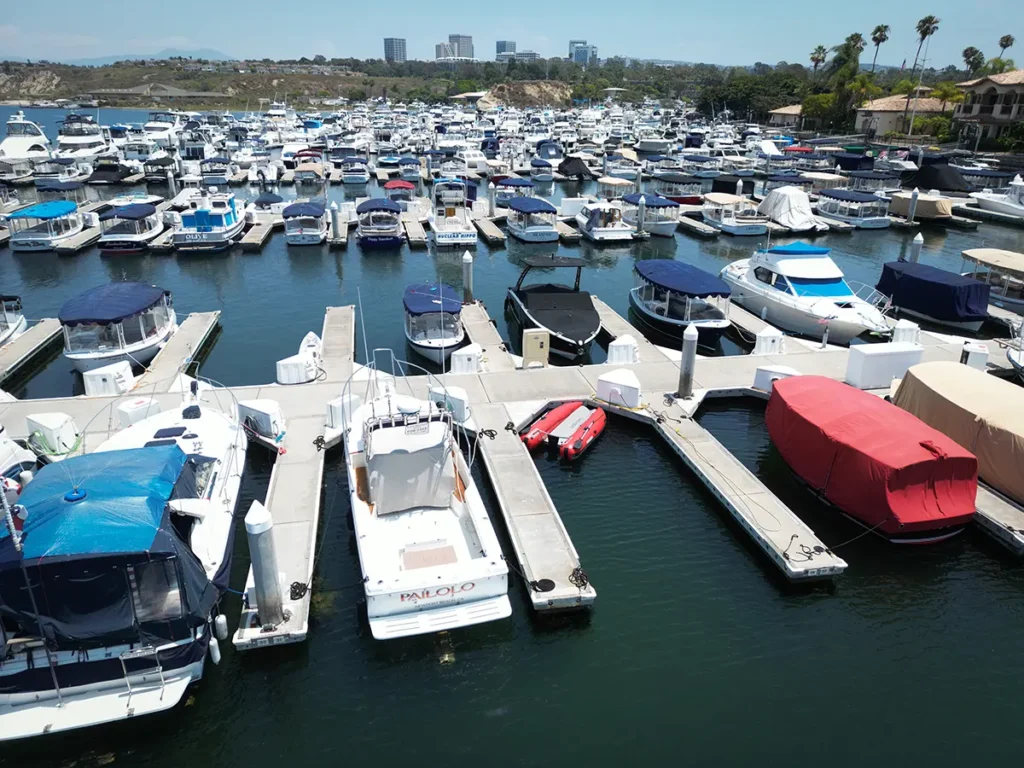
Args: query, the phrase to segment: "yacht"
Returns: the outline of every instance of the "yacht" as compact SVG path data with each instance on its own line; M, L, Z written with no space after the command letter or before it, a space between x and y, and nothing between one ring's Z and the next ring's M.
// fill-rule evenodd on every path
M155 286L133 282L114 282L87 291L65 302L58 315L64 334L64 355L76 370L83 372L126 360L136 367L143 367L151 361L170 337L177 331L176 314L171 305L171 293Z
M657 333L681 341L686 327L692 324L698 332L699 344L714 348L721 335L732 325L728 315L730 288L722 279L688 264L670 259L648 259L637 262L634 268L636 284L629 294L629 302L638 318Z
M176 216L173 240L176 249L180 251L201 252L215 252L225 250L233 246L235 239L241 235L245 222L234 194L229 192L218 192L210 190L201 190L200 194L191 198L186 209Z
M509 234L519 240L529 243L557 242L559 238L557 226L557 209L547 201L538 197L518 196L506 200L507 214L507 226Z
M219 640L227 639L227 626L217 607L227 587L234 546L235 513L248 442L238 420L204 402L197 385L179 404L159 413L157 403L147 406L151 415L116 433L91 452L43 466L23 488L12 511L13 531L0 523L0 600L5 656L0 671L0 740L33 737L130 719L171 709L184 698L189 685L202 677L207 653L216 663L220 658ZM25 565L30 565L36 593L25 595Z
M222 156L207 158L200 161L200 173L204 186L223 186L228 184L231 178L238 170L236 166L233 166L229 158Z
M704 195L704 199L702 212L704 221L714 228L735 236L753 236L767 234L768 217L758 214L752 202L747 198L726 193L711 192Z
M526 265L515 286L508 289L506 305L522 329L534 328L548 331L550 335L550 352L574 362L588 355L591 344L601 330L601 320L589 293L579 289L584 260L576 258L531 256L522 260ZM546 283L523 285L527 275L535 268L540 269L563 268L577 270L573 287L562 284Z
M5 138L0 144L0 161L17 160L33 160L48 157L50 153L50 142L41 128L34 122L27 119L20 110L8 118L6 125Z
M148 249L150 243L163 233L164 225L161 215L151 203L134 203L125 206L113 207L99 216L102 234L98 242L98 248L101 252L127 254L140 253Z
M430 229L435 243L438 247L457 246L476 246L478 238L477 232L471 220L467 203L467 185L463 180L441 178L436 180L432 192L432 202L429 220Z
M34 166L32 175L35 186L40 188L49 186L55 182L85 181L92 174L92 165L71 157L52 157L37 161Z
M343 159L341 163L342 179L342 183L347 184L365 184L369 182L370 176L366 159L359 157L351 156Z
M154 141L159 146L165 149L178 147L179 139L183 126L181 118L177 113L165 111L150 112L149 119L143 126L143 130L146 136Z
M109 136L90 116L81 114L68 114L61 123L58 134L58 144L55 152L57 156L90 161L100 156L117 156L118 148L114 145Z
M617 204L601 201L585 203L575 217L577 226L583 236L592 241L599 243L632 241L635 232L635 228L623 220L622 210Z
M320 245L327 237L329 223L326 208L322 200L309 202L296 202L284 208L282 212L285 229L285 240L288 245Z
M10 231L9 247L14 251L49 251L83 231L85 224L85 216L95 214L82 214L75 202L66 200L53 200L28 206L7 215L7 225Z
M665 237L674 237L679 224L680 203L656 194L635 192L624 196L619 204L622 211L623 221L638 231L646 232L656 236ZM640 207L642 203L644 209L643 222L640 222Z
M371 198L358 204L356 211L358 221L356 237L361 249L393 249L401 247L404 241L404 232L401 220L402 209L399 203L393 200L384 198Z
M20 336L27 328L27 322L22 310L21 297L12 295L0 295L0 347Z
M840 188L820 190L816 213L821 217L851 224L860 229L878 229L890 227L891 222L888 214L889 203L883 198L873 193Z
M876 290L868 289L866 299L859 297L847 282L842 272L829 255L831 250L797 241L791 244L756 250L751 258L734 262L723 269L719 276L732 288L732 300L769 323L789 332L820 339L827 328L829 341L836 344L845 344L864 333L889 335L890 330L883 313L888 307L888 299Z
M410 346L420 355L441 366L465 340L465 332L460 317L462 302L457 291L449 286L440 283L412 285L406 288L403 298L405 317L405 335Z
M1007 189L1003 192L994 191L989 189L984 189L983 191L970 193L970 197L977 201L978 205L981 209L1024 218L1024 182L1018 174L1010 181Z
M168 152L149 137L142 136L140 137L126 139L125 143L121 145L121 150L125 163L140 168L144 168L146 164L160 158L169 157Z
M990 302L997 306L1011 311L1019 315L1024 314L1024 254L1002 249L988 248L976 248L962 251L961 274L978 280L990 286Z

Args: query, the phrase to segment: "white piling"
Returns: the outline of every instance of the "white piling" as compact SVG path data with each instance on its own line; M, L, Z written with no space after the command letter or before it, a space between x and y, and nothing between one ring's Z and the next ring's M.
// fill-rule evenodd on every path
M695 366L698 337L696 326L691 323L686 328L683 335L682 350L682 355L677 396L684 399L692 399L693 391L693 379Z
M172 198L176 196L177 194L176 182L173 170L169 168L166 172L166 179L169 190L170 197Z
M330 211L331 233L333 238L340 238L339 234L341 225L340 216L340 210L336 201L332 201L330 205Z
M743 187L743 183L742 178L738 178L736 184L736 190L735 192L737 196L743 196L744 192Z
M646 218L646 207L645 198L642 194L638 201L637 220L637 231L640 232L644 231L644 227Z
M607 150L602 157L602 176L607 176L608 156Z
M474 260L470 251L466 250L463 255L462 259L463 269L464 303L468 304L473 302L473 266Z
M489 182L488 187L489 213L489 217L493 219L496 214L496 197L495 186L493 182Z
M908 222L912 223L914 220L919 197L919 190L916 186L912 192L909 208L907 216Z
M923 245L924 240L922 235L919 231L913 239L911 246L910 254L909 258L910 262L917 263L919 260Z
M255 584L257 607L261 625L265 627L276 627L285 621L273 533L273 521L269 512L259 501L253 501L249 511L244 517Z

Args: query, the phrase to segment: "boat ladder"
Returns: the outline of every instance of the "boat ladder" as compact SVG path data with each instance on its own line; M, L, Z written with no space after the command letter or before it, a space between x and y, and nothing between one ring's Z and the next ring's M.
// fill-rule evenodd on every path
M161 693L160 697L162 701L166 685L163 668L159 661L159 649L152 646L144 646L123 652L119 656L129 696L128 701L130 706L131 697L134 692L127 667L127 662L145 658L152 658L155 666L145 669L135 670L131 673L136 676L143 675L144 682L146 677L155 673L159 676Z

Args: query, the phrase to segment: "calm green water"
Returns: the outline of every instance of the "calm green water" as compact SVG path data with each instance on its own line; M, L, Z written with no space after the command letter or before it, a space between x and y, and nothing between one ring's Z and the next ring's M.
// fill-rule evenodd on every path
M513 619L436 638L378 643L371 638L359 598L359 574L340 453L329 454L311 630L307 644L240 656L224 643L224 658L191 693L188 703L163 716L3 747L0 766L239 765L445 764L455 766L649 763L771 766L819 759L837 765L1015 765L1024 746L1018 716L1024 661L1019 649L1024 630L1024 569L975 531L936 547L898 549L866 536L838 550L851 566L835 589L794 590L784 583L652 432L616 418L584 461L571 468L542 458L538 466L600 596L590 615L535 618L519 578L512 583ZM180 311L222 309L222 332L203 364L202 373L231 385L272 380L275 360L293 353L304 332L321 328L324 307L361 300L368 346L403 349L401 292L411 282L439 278L461 288L460 256L405 250L393 256L321 249L288 249L278 236L259 254L106 258L91 250L69 258L0 251L0 293L21 293L31 317L53 316L65 297L124 274L172 289ZM711 403L700 420L832 546L851 539L861 530L824 509L796 485L766 437L761 404ZM707 244L681 237L622 249L558 248L588 259L583 284L625 314L634 259L676 256L716 271L754 245L725 238ZM851 279L874 283L881 264L909 246L909 238L896 231L822 237ZM1024 251L1024 234L984 225L977 234L925 229L925 259L955 269L961 249L984 244ZM516 255L537 250L511 242L507 249L477 248L476 289L500 323L505 287L517 278ZM18 396L70 395L76 383L59 356L16 386ZM239 509L265 494L271 463L252 449ZM240 588L248 563L241 535L231 585ZM500 536L505 530L483 474L477 477ZM102 113L104 123L143 118ZM227 614L237 616L238 597L228 597Z

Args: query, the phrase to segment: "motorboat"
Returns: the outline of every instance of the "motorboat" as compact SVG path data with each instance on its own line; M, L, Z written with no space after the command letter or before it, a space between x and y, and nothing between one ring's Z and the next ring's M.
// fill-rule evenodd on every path
M758 206L757 211L774 222L794 233L814 233L828 231L829 226L815 216L812 210L809 197L805 191L795 186L786 185L772 189Z
M167 183L167 178L169 173L172 178L177 175L177 161L168 155L164 155L159 157L155 157L148 160L143 164L142 169L144 176L144 180L148 183Z
M438 365L443 364L457 348L463 344L466 336L461 320L462 301L455 289L441 283L414 284L406 288L403 298L405 317L405 335L410 346L420 355Z
M164 232L165 226L161 215L152 203L133 203L125 206L113 207L99 216L102 233L97 245L100 252L126 254L141 253L148 249L150 243Z
M52 157L35 162L32 174L35 186L39 188L48 186L55 182L61 182L84 181L89 178L92 172L92 168L90 164L72 157Z
M0 184L25 184L32 180L35 168L35 160L30 158L16 158L0 157Z
M1024 182L1018 174L1009 184L1006 192L999 192L988 189L978 192L970 192L970 197L977 201L978 205L981 209L1024 218Z
M845 344L864 333L891 334L882 311L888 309L888 298L864 285L857 290L866 293L866 298L859 297L847 282L842 272L829 255L830 249L799 242L757 250L751 258L734 262L723 269L719 276L732 288L731 300L773 325L789 332L814 338L822 338L827 327L829 342L837 344Z
M84 182L91 185L116 185L125 183L126 180L138 172L114 157L98 157L92 165L92 172Z
M24 315L20 296L10 295L0 295L0 347L20 336L27 328L27 321ZM4 476L1 470L0 476Z
M901 313L935 324L977 333L987 318L991 286L974 278L928 265L909 261L893 261L883 265L876 290L890 298L892 306Z
M623 220L636 230L663 237L673 237L678 227L680 204L674 201L656 194L635 192L624 196L620 203Z
M579 360L588 354L592 342L601 330L601 320L589 293L580 289L581 272L586 263L579 258L529 256L523 259L525 266L515 286L508 289L506 304L521 328L546 330L550 336L550 352L568 360ZM574 286L550 282L525 285L525 280L532 269L576 269Z
M577 226L583 236L596 243L632 241L635 232L635 228L623 220L622 210L619 206L608 202L601 201L585 203L576 215Z
M978 248L962 251L961 274L979 280L990 286L990 302L999 307L1007 309L1018 314L1024 314L1024 254L1002 249L988 248Z
M284 220L286 245L319 245L326 240L329 226L329 217L323 200L306 202L295 202L283 209L282 216Z
M704 221L711 226L733 236L752 236L763 235L767 233L768 218L758 213L751 200L745 197L721 192L711 192L704 195L702 213Z
M264 214L273 215L279 215L283 213L284 209L293 204L295 201L286 201L281 196L274 193L263 191L255 199L246 206L246 213Z
M177 113L168 111L154 111L149 114L149 120L142 126L146 136L165 149L176 148L179 142L179 137L182 131L183 123L181 116Z
M350 396L353 407L344 432L346 468L354 528L371 633L378 640L441 632L509 617L508 568L476 484L455 438L453 411L431 401L421 400L397 392L395 381L372 370L366 397ZM434 390L447 403L447 392L440 384Z
M152 714L173 708L185 698L188 687L202 677L208 653L215 663L220 659L219 640L227 639L227 625L218 607L228 585L234 547L235 512L248 445L238 420L206 403L196 390L185 395L180 405L161 411L156 402L147 406L149 416L114 434L94 450L43 466L22 489L10 518L14 528L0 524L0 608L5 654L0 673L0 739L16 739L63 732ZM33 573L30 591L25 590L27 572Z
M23 111L19 110L10 116L6 123L5 136L0 145L0 161L19 160L34 160L48 157L50 153L50 142L41 128L34 122L26 118Z
M598 407L588 407L581 401L571 401L553 407L534 421L520 437L530 451L545 445L556 447L561 459L571 461L578 458L592 446L605 429L607 419L605 411Z
M711 191L712 180L681 173L665 173L656 177L653 184L655 193L683 205L702 205L704 194Z
M397 203L401 209L402 213L408 214L424 224L429 218L430 208L429 201L425 198L415 196L416 184L402 179L395 179L385 183L383 186L386 199Z
M144 167L147 162L170 156L166 150L149 137L141 136L127 139L119 146L125 163L140 168Z
M533 197L535 186L532 181L515 176L509 176L494 181L494 186L495 208L507 208L509 200L515 197Z
M308 156L304 156L304 161L299 163L296 167L294 175L294 180L296 184L303 185L322 185L324 180L324 169L321 163L308 160Z
M137 368L146 366L178 329L170 292L155 286L134 282L115 282L91 289L65 302L58 314L64 337L64 355L76 370L84 372L125 360Z
M284 171L284 166L281 160L272 158L269 152L254 152L252 161L247 170L247 180L250 184L261 185L276 185Z
M109 132L100 127L90 115L72 113L67 115L60 124L57 147L54 155L89 162L100 156L117 156L119 151L110 138Z
M605 175L615 178L624 179L628 181L635 181L640 178L642 171L642 167L636 156L628 157L621 153L625 150L621 150L616 154L611 154L606 156L606 162Z
M507 214L507 228L510 235L523 242L532 243L557 242L559 238L557 226L557 209L547 201L538 197L517 196L506 200Z
M900 192L900 174L876 170L869 171L849 171L850 188L855 191L871 193L884 200L888 200L894 192Z
M953 198L938 194L930 194L918 193L915 205L913 192L904 191L891 194L887 212L907 219L913 207L915 221L926 221L942 222L950 220L953 215ZM822 193L823 197L827 195L832 196L842 193L842 190L834 190L828 193ZM874 208L870 216L879 217L886 212L884 207L881 214ZM819 213L823 213L819 202ZM880 224L877 226L888 226L888 224Z
M218 192L211 190L203 190L189 201L187 208L175 216L173 243L177 250L187 252L214 252L226 250L234 245L234 240L241 235L245 222L234 194L229 192Z
M533 182L538 183L547 183L554 180L552 164L546 160L535 157L530 160L530 177Z
M550 139L539 142L534 151L534 159L538 159L546 161L551 168L555 168L565 159L565 155L561 146L555 141Z
M233 166L229 158L221 156L206 158L199 162L203 186L222 186L227 185L233 176L238 171L237 167Z
M345 158L341 161L342 183L347 184L365 184L369 182L370 176L366 160L360 157L349 156Z
M82 214L75 202L67 200L52 200L31 205L17 210L7 215L7 225L10 231L9 247L14 251L49 251L82 232L87 217L94 222L95 214Z
M395 201L384 198L371 198L356 205L356 214L358 221L356 232L357 241L363 249L395 249L401 247L405 239L401 218L403 208Z
M905 410L875 395L827 377L799 375L774 381L764 420L773 445L799 480L816 496L865 529L898 544L925 544L943 541L961 532L975 515L979 465L977 457L952 439Z
M850 224L860 229L877 229L890 227L891 221L888 215L890 203L873 193L840 188L820 190L816 213L824 218Z
M724 280L689 264L669 259L646 259L635 263L636 285L629 292L629 302L636 315L645 325L664 336L681 341L683 333L690 324L698 331L701 346L714 347L723 333L730 327L729 311L731 288Z
M458 179L438 178L433 185L431 211L428 219L435 246L442 247L475 246L478 241L478 233L471 220L467 200L467 183Z
M419 182L421 177L421 167L418 159L410 156L404 156L399 158L398 164L400 179L410 182Z
M766 178L761 187L760 199L762 200L768 196L773 190L785 187L793 187L805 190L810 190L813 186L813 180L804 178L799 172L793 171L789 171L779 174L774 174ZM758 197L755 192L754 198Z

